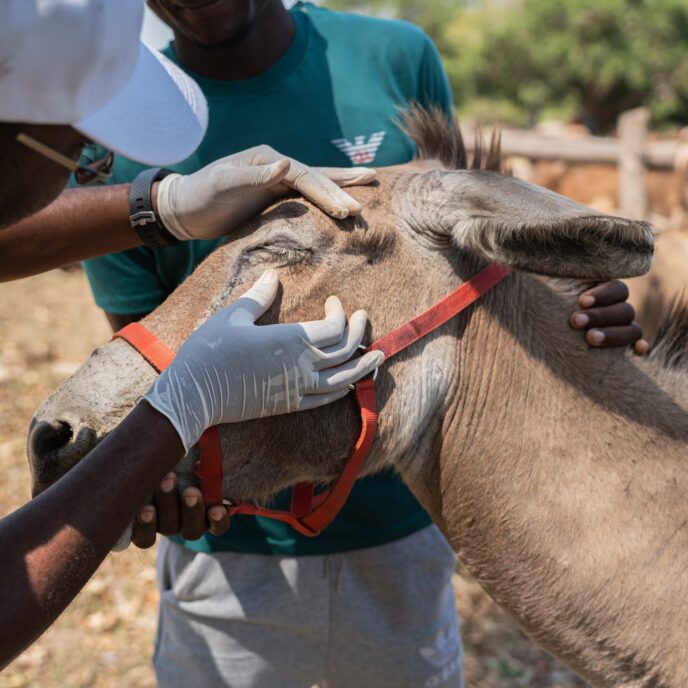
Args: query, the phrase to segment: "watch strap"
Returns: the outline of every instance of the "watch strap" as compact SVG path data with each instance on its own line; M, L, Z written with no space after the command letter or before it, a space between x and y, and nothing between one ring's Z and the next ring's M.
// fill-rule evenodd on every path
M166 229L153 209L151 195L152 187L154 183L173 173L170 169L163 168L152 168L143 171L132 181L129 192L129 220L132 227L145 245L151 248L160 248L177 244L179 240Z

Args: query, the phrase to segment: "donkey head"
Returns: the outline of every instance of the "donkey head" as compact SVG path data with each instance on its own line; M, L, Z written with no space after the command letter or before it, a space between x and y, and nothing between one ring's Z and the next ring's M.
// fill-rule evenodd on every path
M289 322L322 317L321 308L327 296L337 293L348 312L366 307L371 323L370 342L434 304L487 261L496 261L524 271L585 279L603 279L639 274L649 269L654 241L648 224L601 215L555 194L497 172L498 153L494 145L484 164L479 153L472 169L465 169L465 151L457 128L436 114L416 111L408 123L424 154L435 159L380 170L380 186L353 190L364 209L362 217L335 222L301 199L284 200L242 228L232 239L216 250L162 306L144 320L145 326L174 349L207 317L239 296L268 266L279 269L283 291L261 322ZM356 437L359 422L354 400L348 397L324 409L222 427L222 442L225 465L225 497L264 500L279 489L301 481L323 481L336 477ZM122 419L155 378L155 372L128 344L117 340L102 347L36 411L28 446L36 490L43 489L78 461ZM437 433L459 374L455 343L475 312L472 308L383 366L378 382L379 430L366 472L403 457L432 453ZM194 451L178 467L182 482L193 482ZM459 163L464 169L446 169ZM496 289L508 289L508 280Z

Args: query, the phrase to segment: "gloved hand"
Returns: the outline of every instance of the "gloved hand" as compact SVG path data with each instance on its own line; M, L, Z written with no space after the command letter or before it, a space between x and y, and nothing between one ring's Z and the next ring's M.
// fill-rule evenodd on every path
M347 327L345 313L339 300L332 295L325 303L324 320L301 323L256 326L255 321L272 305L279 283L277 272L269 269L248 291L233 304L221 310L197 329L180 348L172 364L161 374L143 399L168 418L177 431L186 450L193 446L207 427L319 407L345 396L350 390L349 385L366 375L383 362L385 356L378 350L349 361L361 342L367 322L365 311L355 311Z
M341 219L361 213L361 205L338 187L368 184L376 179L376 171L366 168L310 168L263 145L217 160L191 175L170 174L159 182L157 194L157 212L165 227L180 240L217 238L229 232L291 190L295 190L335 218Z

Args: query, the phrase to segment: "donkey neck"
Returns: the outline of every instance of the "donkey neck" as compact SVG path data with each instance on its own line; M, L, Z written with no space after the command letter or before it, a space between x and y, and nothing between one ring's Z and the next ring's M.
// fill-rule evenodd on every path
M688 615L674 612L688 597L688 460L688 399L685 375L672 376L651 361L640 362L618 351L591 351L566 323L576 299L553 282L518 273L483 299L457 344L459 379L443 423L438 461L429 457L421 474L402 471L412 489L423 500L470 571L521 624L546 647L597 686L688 686L688 668L679 661L688 632Z

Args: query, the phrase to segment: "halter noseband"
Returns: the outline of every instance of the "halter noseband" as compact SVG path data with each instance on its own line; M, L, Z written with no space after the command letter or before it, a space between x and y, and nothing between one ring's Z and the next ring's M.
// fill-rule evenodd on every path
M233 503L227 505L229 515L241 514L259 516L286 522L303 535L316 536L331 523L344 505L369 453L377 427L375 376L358 381L354 387L354 395L359 406L362 426L356 445L347 459L342 472L332 486L320 493L314 494L315 483L300 483L293 487L290 511L264 508L250 503ZM507 267L491 264L421 314L371 344L365 351L381 350L387 360L433 331L475 302L478 298L505 278L511 271ZM222 451L219 432L217 426L206 429L198 442L199 458L196 464L196 471L206 506L224 504ZM129 343L158 372L162 372L174 359L175 353L140 323L131 323L113 335L113 339L121 338Z

